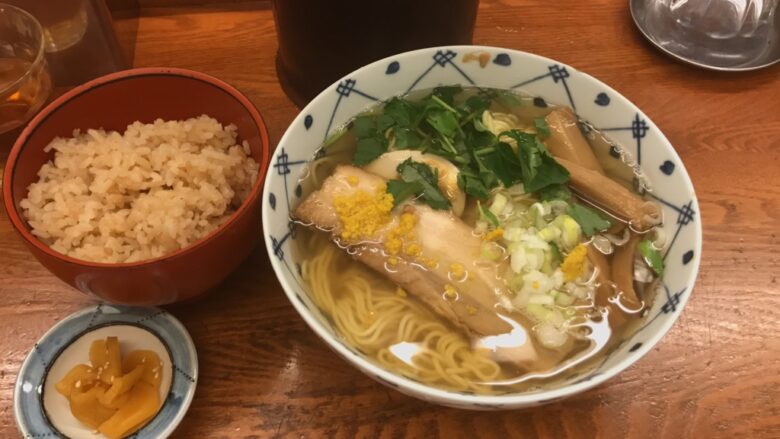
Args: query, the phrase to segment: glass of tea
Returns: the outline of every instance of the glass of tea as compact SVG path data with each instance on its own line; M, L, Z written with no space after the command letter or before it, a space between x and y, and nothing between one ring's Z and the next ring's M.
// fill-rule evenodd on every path
M51 79L45 57L45 43L42 27L36 19L28 13L16 7L0 3L0 135L25 124L45 103L51 92Z
M323 1L273 0L273 6L279 45L276 61L277 75L286 94L297 106L303 106L325 88L342 76L366 64L397 53L431 46L471 44L479 0L397 0L389 1L341 0Z

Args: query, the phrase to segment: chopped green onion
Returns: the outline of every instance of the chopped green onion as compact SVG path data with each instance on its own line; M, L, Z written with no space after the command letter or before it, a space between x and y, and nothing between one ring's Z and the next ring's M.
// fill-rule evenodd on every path
M489 222L495 227L499 227L500 223L497 217L488 209L486 209L482 206L480 201L477 202L478 209L480 213L480 218Z
M503 195L501 193L497 193L494 197L489 209L495 216L500 215L506 207L508 199Z
M664 270L664 262L661 253L653 247L652 242L648 240L643 240L638 243L638 249L648 266L659 276L663 276Z
M556 304L563 306L568 306L572 305L575 301L574 297L562 292L555 297L555 300Z

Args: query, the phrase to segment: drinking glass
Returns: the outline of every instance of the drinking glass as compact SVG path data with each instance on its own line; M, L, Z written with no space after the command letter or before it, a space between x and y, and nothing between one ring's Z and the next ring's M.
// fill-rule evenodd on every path
M37 20L28 13L16 7L0 3L0 134L10 131L24 124L44 105L51 91L51 79L44 53L45 44L42 27Z
M366 64L394 54L426 47L471 43L479 0L334 0L330 1L274 0L273 6L279 45L276 61L279 80L288 96L299 106L304 105L326 87L342 76Z

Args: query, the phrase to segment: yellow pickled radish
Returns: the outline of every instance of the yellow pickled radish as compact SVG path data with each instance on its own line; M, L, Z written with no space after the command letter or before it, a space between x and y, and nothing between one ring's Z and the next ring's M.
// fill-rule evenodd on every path
M118 410L112 416L99 426L98 430L109 438L116 439L121 438L141 427L156 414L159 409L160 403L159 394L156 388L151 385L144 382L138 382L130 391L127 403Z
M129 373L125 375L114 378L113 383L105 393L101 397L100 402L104 405L108 406L114 403L118 397L130 391L141 379L144 373L144 365L140 365Z
M107 354L106 362L102 366L102 371L99 378L107 385L111 385L114 379L122 375L122 365L121 356L118 338L116 337L107 337L105 342Z
M70 394L70 409L74 417L91 428L96 429L115 414L117 410L103 406L99 401L104 392L103 388L96 386L84 392L75 391Z
M108 337L104 340L95 340L90 347L89 358L91 365L79 364L73 367L55 386L56 390L68 399L73 416L81 422L111 438L121 438L129 435L145 425L159 411L161 403L159 393L162 371L162 364L158 355L154 351L140 350L131 352L122 360L118 337Z
M114 409L118 409L125 405L129 399L129 392L126 392L116 397L109 403L104 405L109 408Z
M156 387L160 386L162 371L162 364L158 355L154 351L146 350L135 350L127 355L123 361L123 372L128 373L135 369L138 365L145 365L144 374L141 380Z
M64 378L55 385L56 390L65 397L69 397L73 391L85 392L86 391L93 387L97 380L97 376L92 368L84 364L79 364L69 371Z
M108 360L108 352L105 340L96 340L91 343L89 354L89 359L91 364L93 368L97 369L102 367Z

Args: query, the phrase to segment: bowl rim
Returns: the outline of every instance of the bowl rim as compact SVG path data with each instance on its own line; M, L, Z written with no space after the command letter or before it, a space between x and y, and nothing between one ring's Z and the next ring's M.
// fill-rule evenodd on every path
M680 298L679 311L663 322L657 330L643 342L641 346L610 367L586 380L551 389L495 395L462 394L421 383L392 372L365 358L355 354L343 343L325 327L303 303L295 298L294 287L287 278L281 263L275 256L273 246L269 236L265 236L266 247L272 267L289 301L311 329L333 350L355 367L382 383L394 386L400 391L414 396L423 395L434 402L481 409L501 409L518 408L550 403L593 388L614 377L635 363L656 346L678 320L691 295L699 269L701 257L694 258L690 274L686 282L690 287L689 291ZM603 88L606 93L624 100L646 118L648 124L658 132L660 141L664 144L670 155L678 161L684 177L685 191L690 192L694 206L698 206L698 199L688 172L672 144L654 122L641 111L638 106L613 88L592 76L557 60L511 48L479 45L452 45L431 47L400 53L375 61L345 75L327 87L303 108L289 126L277 145L277 151L289 142L292 135L292 127L301 125L313 108L321 105L326 100L326 94L341 82L352 77L358 77L378 67L383 68L389 62L412 58L442 50L499 52L553 64L558 64L585 77ZM702 222L697 220L694 224L694 247L696 254L702 255ZM262 199L268 199L270 192L270 180L276 177L269 172L266 176ZM263 229L267 230L270 223L270 214L267 209L263 209L262 216Z
M146 67L123 70L98 77L68 91L50 103L29 122L15 142L10 152L5 166L3 178L3 194L5 210L14 228L28 244L48 255L68 264L98 269L115 268L137 268L154 264L163 260L177 259L197 250L229 229L231 225L244 215L261 195L265 180L264 175L269 166L272 153L267 126L261 115L252 102L237 89L224 81L207 74L187 69L163 67ZM55 112L65 104L95 89L119 81L149 76L166 76L193 79L215 87L227 93L236 100L247 110L260 134L261 159L256 180L251 189L249 194L236 211L231 214L227 220L214 230L190 245L158 257L134 262L111 263L82 260L56 251L32 234L25 226L26 222L17 212L13 198L12 183L18 157L31 135Z

